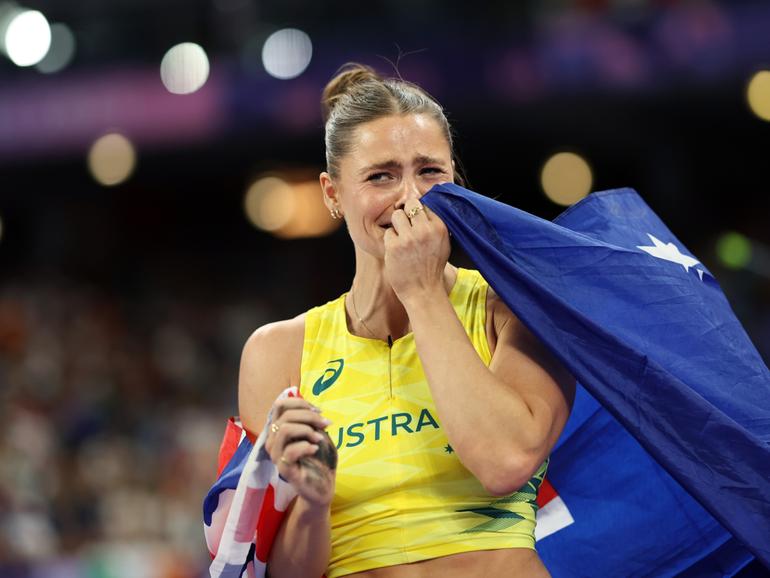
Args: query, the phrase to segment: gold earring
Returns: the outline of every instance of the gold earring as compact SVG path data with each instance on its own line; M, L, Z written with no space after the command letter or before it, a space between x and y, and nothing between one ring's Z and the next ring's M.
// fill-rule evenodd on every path
M330 212L331 215L333 219L338 219L342 218L342 215L339 210L335 207Z

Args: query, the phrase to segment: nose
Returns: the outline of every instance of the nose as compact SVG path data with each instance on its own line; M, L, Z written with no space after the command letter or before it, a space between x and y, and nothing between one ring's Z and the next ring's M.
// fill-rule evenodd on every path
M418 200L428 191L423 189L415 178L408 177L404 177L401 182L398 199L395 204L396 209L403 209L407 200L412 199Z

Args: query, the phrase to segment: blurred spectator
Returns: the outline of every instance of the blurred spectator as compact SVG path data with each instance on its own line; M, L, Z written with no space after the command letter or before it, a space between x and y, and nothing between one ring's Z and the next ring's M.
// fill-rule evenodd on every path
M184 297L155 294L136 300L87 285L46 281L15 282L0 289L0 511L0 573L5 576L132 578L181 578L198 575L208 566L200 519L201 500L213 478L218 446L226 417L233 413L240 348L251 330L265 322L264 313L252 304L223 299L227 305L186 301Z

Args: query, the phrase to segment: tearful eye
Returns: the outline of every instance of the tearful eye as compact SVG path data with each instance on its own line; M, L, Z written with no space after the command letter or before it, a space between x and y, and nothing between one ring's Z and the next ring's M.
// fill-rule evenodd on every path
M381 182L386 180L391 177L390 176L389 174L384 172L379 172L381 173L375 173L367 177L367 181L376 182Z

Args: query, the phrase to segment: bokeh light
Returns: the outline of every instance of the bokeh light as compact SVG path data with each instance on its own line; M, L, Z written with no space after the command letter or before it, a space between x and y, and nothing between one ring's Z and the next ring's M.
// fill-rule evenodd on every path
M282 179L272 176L267 176L257 180L248 189L244 199L244 209L250 222L259 229L270 232L277 230L286 225L292 217L295 210L295 198L292 188Z
M136 154L133 144L124 136L117 133L110 133L101 137L94 142L88 154L88 167L94 179L104 186L115 186L127 180L134 171L136 164Z
M340 226L341 221L332 218L322 199L322 193L319 182L315 180L292 183L291 186L295 200L295 209L291 219L282 227L274 231L275 235L282 238L310 238L328 235Z
M262 50L262 60L266 71L272 76L279 79L292 79L302 74L308 66L312 58L312 42L306 33L298 29L289 28L276 31L267 38Z
M759 118L766 121L770 121L770 71L766 70L762 70L753 75L748 84L747 91L747 98L750 109Z
M721 263L727 267L733 269L741 269L746 267L751 260L752 254L751 242L743 235L737 232L732 231L721 234L716 243L716 249L717 255Z
M35 65L43 59L48 51L51 43L51 31L48 21L41 12L33 10L25 10L17 13L10 21L7 26L3 40L4 50L13 63L21 67L25 67Z
M194 43L186 42L177 45L168 50L161 61L161 79L168 91L175 94L188 94L198 91L206 82L210 72L209 60L205 51L200 45Z
M48 74L55 73L67 67L74 57L76 44L74 35L68 26L63 23L55 23L50 26L51 36L51 45L46 55L36 66L38 71Z
M287 180L274 176L266 176L259 179L248 189L244 201L245 212L250 222L258 228L271 233L277 237L286 239L318 237L330 234L340 226L340 221L333 219L323 202L320 185L317 180Z
M586 196L591 190L593 179L592 171L588 163L583 157L571 152L560 152L549 158L544 165L541 172L541 185L544 192L551 201L563 206L568 206L573 204Z

